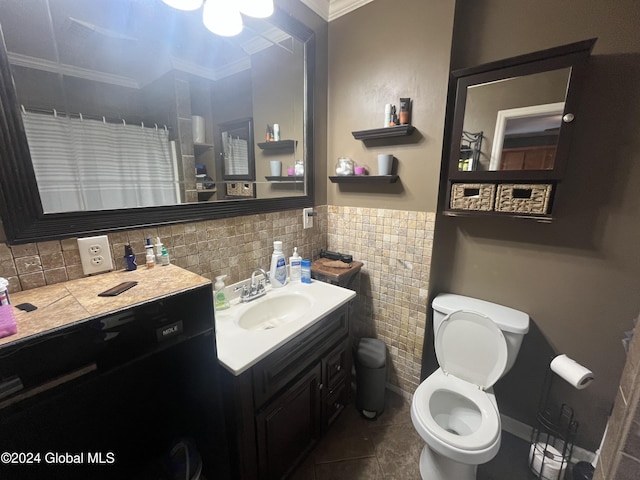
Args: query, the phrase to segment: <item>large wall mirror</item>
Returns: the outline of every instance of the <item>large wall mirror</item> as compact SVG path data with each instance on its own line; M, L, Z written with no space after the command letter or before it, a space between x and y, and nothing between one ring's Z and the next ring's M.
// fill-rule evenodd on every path
M449 177L463 180L540 179L559 179L564 171L576 109L577 89L584 61L596 40L587 40L581 42L453 72L452 76L456 95L452 127L449 161Z
M313 205L313 103L315 51L313 31L279 8L268 20L244 18L244 31L235 37L218 37L202 25L201 12L176 11L158 0L3 0L0 18L3 40L0 56L0 153L3 226L9 242L18 243L83 235L112 230L225 217ZM269 167L272 159L282 162L283 178L274 178ZM279 124L279 142L265 134L275 124ZM302 175L286 178L294 165L301 165ZM234 146L234 166L230 162L229 147Z

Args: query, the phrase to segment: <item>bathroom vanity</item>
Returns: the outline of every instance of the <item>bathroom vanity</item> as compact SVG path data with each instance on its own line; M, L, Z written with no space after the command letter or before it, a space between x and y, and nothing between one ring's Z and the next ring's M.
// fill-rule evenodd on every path
M189 448L193 475L196 468L216 479L230 478L219 391L211 284L209 280L173 265L131 271L118 271L12 294L11 299L18 326L18 334L0 339L0 452L10 452L17 461L0 463L0 478L106 478L172 478L184 468L184 444ZM114 297L102 297L98 294L124 281L138 281L136 286ZM19 310L14 306L28 302L38 308L29 312Z
M318 441L348 403L350 390L351 348L349 341L349 303L356 293L346 289L316 281L309 285L299 284L272 290L254 305L233 305L230 310L216 313L216 321L220 360L226 369L221 373L224 395L224 408L228 429L230 454L234 478L247 479L280 479L290 473ZM252 324L246 328L239 327L251 310L261 310L260 302L270 302L272 308L281 298L283 303L302 296L312 299L306 310L297 312L279 326L261 329L265 322L271 322L265 309L262 325Z

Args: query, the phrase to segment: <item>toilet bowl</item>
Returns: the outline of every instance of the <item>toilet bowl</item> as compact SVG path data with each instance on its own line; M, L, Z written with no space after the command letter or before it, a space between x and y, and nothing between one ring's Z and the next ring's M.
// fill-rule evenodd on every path
M434 343L436 354L440 367L419 385L414 394L411 407L411 416L414 427L425 443L420 459L420 470L423 480L472 480L476 478L477 465L488 462L496 455L500 447L501 425L497 402L491 386L514 364L512 356L516 356L522 339L507 339L505 335L522 337L528 330L528 315L503 307L504 311L494 308L490 311L499 321L480 312L488 302L457 296L453 302L450 294L445 294L449 312L434 300L434 325L435 334ZM502 323L501 314L509 315L509 319L506 323L509 333L502 333L506 324ZM451 310L455 305L463 307L474 306L476 310ZM512 312L519 314L514 322ZM491 303L492 307L501 307Z

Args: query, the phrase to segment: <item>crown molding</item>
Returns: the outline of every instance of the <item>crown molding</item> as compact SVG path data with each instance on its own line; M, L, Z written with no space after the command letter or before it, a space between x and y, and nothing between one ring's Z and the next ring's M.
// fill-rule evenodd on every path
M373 1L374 0L330 0L330 5L328 21L332 21L344 15Z
M322 18L327 22L329 18L330 6L330 0L301 0L301 2L307 6Z
M136 89L140 89L140 84L133 78L116 75L64 64L43 59L7 51L7 54L10 64L18 66L71 76L84 79Z
M374 0L301 0L302 3L306 5L326 21L331 21L352 11L364 5L373 1Z

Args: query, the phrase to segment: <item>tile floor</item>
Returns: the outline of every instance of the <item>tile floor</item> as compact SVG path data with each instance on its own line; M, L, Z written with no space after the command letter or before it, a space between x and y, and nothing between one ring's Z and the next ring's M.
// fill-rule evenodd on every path
M349 405L336 421L327 434L294 473L291 480L420 480L418 462L423 443L413 427L410 416L410 401L393 392L387 391L385 410L378 418L372 421L361 418L353 403ZM477 480L530 480L535 478L528 469L527 458L529 443L503 432L501 451L493 460L479 467Z

